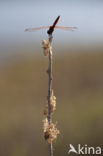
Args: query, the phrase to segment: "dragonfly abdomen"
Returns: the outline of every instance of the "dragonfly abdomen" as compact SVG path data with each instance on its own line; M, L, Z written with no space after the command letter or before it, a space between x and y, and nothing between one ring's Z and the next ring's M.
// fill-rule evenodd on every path
M57 24L60 17L61 16L58 16L52 26L50 26L49 30L47 32L49 35L52 34L56 25Z

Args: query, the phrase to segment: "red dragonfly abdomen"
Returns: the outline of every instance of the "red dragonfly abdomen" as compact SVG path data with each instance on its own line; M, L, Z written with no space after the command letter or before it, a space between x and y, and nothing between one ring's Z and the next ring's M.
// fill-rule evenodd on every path
M49 35L52 34L56 25L57 24L60 17L61 16L58 16L52 26L50 26L49 30L47 32Z

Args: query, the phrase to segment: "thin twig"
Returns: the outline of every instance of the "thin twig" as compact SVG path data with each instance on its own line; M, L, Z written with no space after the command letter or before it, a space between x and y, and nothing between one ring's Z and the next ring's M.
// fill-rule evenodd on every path
M42 44L44 56L48 56L48 67L47 71L48 77L48 90L47 103L44 111L44 115L47 117L42 121L44 122L43 126L44 132L44 136L45 140L47 140L49 144L49 156L53 156L53 145L52 143L55 138L56 140L58 133L59 135L59 130L57 129L55 124L53 124L52 119L52 115L53 113L56 109L56 97L54 95L52 87L53 76L52 75L52 65L53 61L52 46L52 34L49 34L48 42L45 40L42 41Z
M51 112L50 103L50 99L52 92L52 49L51 45L52 41L52 36L49 36L49 40L50 48L48 58L49 56L49 63L47 71L48 75L48 98L47 96L48 102L48 116L47 116L49 124L51 123Z
M51 111L50 100L52 93L52 76L53 78L52 73L52 60L53 62L52 57L52 35L49 35L49 45L50 43L49 47L50 45L49 56L48 54L49 60L49 65L47 70L48 76L48 99L47 97L48 101L48 116L47 117L49 125L50 125L50 124L52 121ZM51 142L49 145L49 150L50 156L53 156L53 146Z

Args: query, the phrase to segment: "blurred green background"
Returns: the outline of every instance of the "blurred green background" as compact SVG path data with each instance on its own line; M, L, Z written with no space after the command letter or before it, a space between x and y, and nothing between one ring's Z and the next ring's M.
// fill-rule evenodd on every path
M46 73L48 66L48 58L43 56L43 52L41 42L41 40L47 38L46 30L30 33L25 33L23 29L30 27L35 27L49 25L53 22L58 15L61 15L58 25L65 26L76 26L79 28L74 32L68 32L56 30L53 37L53 85L54 93L57 99L57 109L53 115L53 122L57 123L57 127L60 131L60 134L54 142L54 156L68 156L69 144L73 144L75 148L79 144L83 145L86 144L93 147L99 146L103 146L103 90L103 22L102 18L103 12L103 0L76 0L52 1L40 1L25 0L12 1L0 0L0 75L0 156L39 156L43 155L48 156L48 145L44 139L43 134L43 124L42 120L44 119L43 111L45 106L48 87L48 77Z
M99 49L95 49L94 51L80 52L74 51L68 52L62 51L61 54L54 53L53 74L53 83L54 93L57 98L57 109L53 116L54 123L57 122L57 126L60 131L60 134L57 139L54 143L54 155L67 155L69 144L72 143L75 147L79 144L87 144L93 146L102 146L103 141L103 127L102 123L103 119L103 60L103 52ZM42 121L44 117L43 112L45 106L47 93L48 76L45 72L48 66L48 58L43 56L42 49L40 55L39 51L36 55L30 54L21 54L11 59L9 58L0 68L0 134L0 156L19 156L48 155L48 146L43 137L43 125Z

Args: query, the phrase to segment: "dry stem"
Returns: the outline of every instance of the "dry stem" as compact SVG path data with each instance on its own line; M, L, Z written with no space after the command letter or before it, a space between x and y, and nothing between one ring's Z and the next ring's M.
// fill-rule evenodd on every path
M52 123L52 113L55 111L56 107L56 97L54 95L52 87L52 78L53 80L52 76L53 78L52 73L52 60L53 62L52 55L52 35L49 35L48 43L46 40L43 40L42 43L43 48L44 56L46 56L48 55L49 61L47 62L49 62L47 71L48 77L48 90L47 103L44 111L44 115L46 115L46 117L43 121L44 123L43 127L44 131L44 136L45 140L47 140L49 144L49 155L52 156L53 156L53 146L52 142L55 138L56 140L57 135L59 134L59 130L57 129L55 124Z
M49 65L47 70L48 76L48 98L47 96L48 102L48 116L47 117L49 125L50 125L50 124L52 121L51 112L50 99L52 92L52 35L49 35L49 47L50 45L49 53L48 57L49 55ZM53 148L52 141L49 145L49 150L50 156L53 156Z

